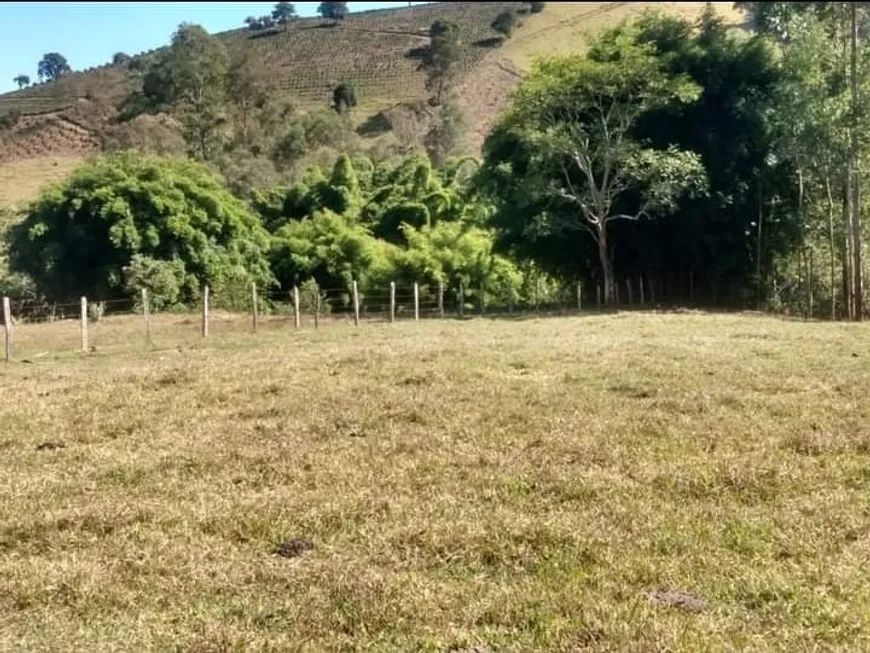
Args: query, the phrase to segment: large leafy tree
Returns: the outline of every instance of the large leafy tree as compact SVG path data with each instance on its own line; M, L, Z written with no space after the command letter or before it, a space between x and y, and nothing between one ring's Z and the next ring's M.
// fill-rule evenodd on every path
M62 54L55 52L45 54L38 64L38 75L41 81L54 81L71 72L71 68L66 58Z
M213 157L222 139L221 128L225 121L225 111L228 63L227 53L222 43L198 25L182 24L174 35L169 53L173 87L177 109L186 133L186 137L192 154L203 161Z
M29 85L31 81L29 76L22 74L20 74L13 79L13 82L17 84L20 90L21 89Z
M657 109L696 100L701 89L685 76L667 73L651 48L641 47L624 37L617 43L619 56L602 62L579 56L543 59L520 85L508 112L485 143L484 180L499 210L495 220L508 230L519 230L529 239L579 231L587 233L596 244L606 303L615 300L612 253L608 243L610 224L619 220L634 220L674 208L677 198L686 191L703 191L705 174L697 154L671 146L657 149L634 137L633 131L642 115Z
M231 68L227 52L223 44L200 26L183 22L173 35L171 45L152 58L141 80L141 90L130 95L122 112L123 117L130 118L142 112L172 112L181 122L191 155L201 160L210 160L215 156L224 140L227 121L226 110L228 87L241 95L251 90L242 83L244 61ZM243 100L247 108L255 96Z
M56 301L72 301L82 294L99 300L127 297L143 286L152 290L156 300L167 303L195 301L204 282L218 289L237 281L268 285L273 280L268 264L269 237L255 215L223 188L219 180L203 165L187 160L122 153L83 166L66 182L47 191L29 207L24 220L11 231L10 269L29 275L45 295Z
M774 52L764 38L735 36L709 8L696 24L650 12L631 26L624 26L602 36L589 55L603 60L618 57L620 39L630 37L632 41L654 49L670 74L686 74L703 89L697 101L648 113L639 123L636 133L662 148L672 143L700 154L708 174L709 194L681 201L679 211L650 224L638 225L631 244L626 242L621 253L633 252L640 270L691 290L692 283L711 300L748 302L761 297L775 258L791 252L799 231L791 209L796 203L790 165L777 155L775 139L776 93L781 73Z

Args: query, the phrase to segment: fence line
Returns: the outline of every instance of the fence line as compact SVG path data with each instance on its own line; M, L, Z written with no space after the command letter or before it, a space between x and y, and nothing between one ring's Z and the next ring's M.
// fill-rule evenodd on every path
M321 289L316 284L284 290L262 290L252 283L248 291L213 293L207 285L201 290L199 318L188 308L184 313L167 310L144 288L136 299L114 299L94 301L82 296L77 304L31 305L21 301L17 306L7 297L3 298L3 321L5 336L5 360L10 361L40 343L53 343L56 349L75 351L69 330L38 331L36 324L63 323L78 317L80 336L78 351L89 352L115 342L120 346L135 342L128 323L103 319L109 317L136 316L144 333L144 343L154 348L155 329L167 328L170 322L178 338L201 340L211 338L214 325L220 332L228 328L256 333L270 326L292 323L294 330L313 323L315 329L338 319L358 327L361 321L380 319L391 324L404 319L419 320L452 316L464 318L467 311L483 316L554 313L563 315L584 311L584 299L601 311L603 292L600 284L588 287L578 282L572 291L563 287L553 296L544 294L540 284L536 284L525 301L511 291L479 285L469 298L463 281L453 284L449 293L444 281L429 285L414 283L403 287L392 281L388 288L371 288L361 291L356 279L346 288ZM615 308L656 307L653 284L646 293L643 277L626 281L622 295L629 303Z

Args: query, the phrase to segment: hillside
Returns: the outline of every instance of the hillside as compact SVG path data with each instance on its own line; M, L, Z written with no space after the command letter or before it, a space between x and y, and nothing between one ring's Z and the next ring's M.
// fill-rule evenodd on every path
M549 3L543 13L523 16L523 23L506 44L499 48L490 22L504 9L521 9L520 2L440 3L351 14L337 26L317 18L300 19L287 28L255 33L245 28L219 34L231 52L245 52L260 64L263 77L270 80L275 98L291 99L303 109L327 106L332 90L339 82L352 82L361 101L355 116L360 122L395 105L425 99L424 73L418 70L420 50L428 44L428 29L437 18L456 22L462 36L459 88L460 102L469 123L468 151L477 151L491 123L505 105L510 90L536 56L582 51L588 35L651 7L693 19L703 10L704 2L672 3ZM115 108L132 87L133 75L125 66L107 66L73 73L59 80L0 96L0 116L21 115L16 125L0 132L0 204L27 200L31 195L18 190L19 174L15 171L27 160L27 189L38 189L42 178L56 178L56 158L81 157L100 150ZM731 3L719 2L716 9L732 23L740 20ZM16 180L14 190L4 181L8 179Z

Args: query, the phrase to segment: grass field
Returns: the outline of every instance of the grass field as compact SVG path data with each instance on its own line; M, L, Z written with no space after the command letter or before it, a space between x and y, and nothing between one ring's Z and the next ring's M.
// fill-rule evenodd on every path
M68 355L0 365L4 395L0 413L0 650L309 651L440 651L477 645L492 651L751 651L870 650L870 522L866 499L870 486L869 331L862 325L788 322L765 317L624 313L547 319L438 321L313 329L215 330L207 344L179 332L187 347L150 351L132 344L108 354ZM660 604L648 598L655 589L689 592L707 603L698 613ZM315 547L294 558L271 554L278 542L309 537Z

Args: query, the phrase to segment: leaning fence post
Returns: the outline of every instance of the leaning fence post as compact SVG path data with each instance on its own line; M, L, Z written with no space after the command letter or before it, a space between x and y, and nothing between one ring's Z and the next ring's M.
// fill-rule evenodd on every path
M146 339L147 342L151 343L150 326L150 317L148 293L147 288L141 288L141 298Z
M419 321L419 286L417 282L414 282L413 292L414 310L414 317L415 321Z
M300 303L298 286L294 286L293 291L294 318L294 327L299 330L300 327Z
M203 288L202 323L202 338L208 337L209 333L209 287L206 283Z
M458 311L459 317L464 317L464 306L465 302L464 295L464 286L462 281L460 281L458 290L459 294L459 300Z
M80 317L81 323L81 347L82 351L87 352L88 350L88 306L86 297L82 296L80 299L81 307L81 313Z
M256 283L252 282L251 288L252 292L252 329L256 333L258 325L258 300Z
M13 328L11 316L10 298L3 296L3 314L5 338L5 359L8 363L11 359L12 353L12 346Z
M396 295L396 286L395 282L390 282L389 314L389 320L391 323L395 321Z
M439 280L438 297L438 305L439 317L442 318L444 317L444 284L443 280Z
M352 286L353 312L354 325L358 327L359 321L359 300L357 280L352 280Z
M485 289L484 280L481 280L480 285L480 314L481 316L485 315Z

